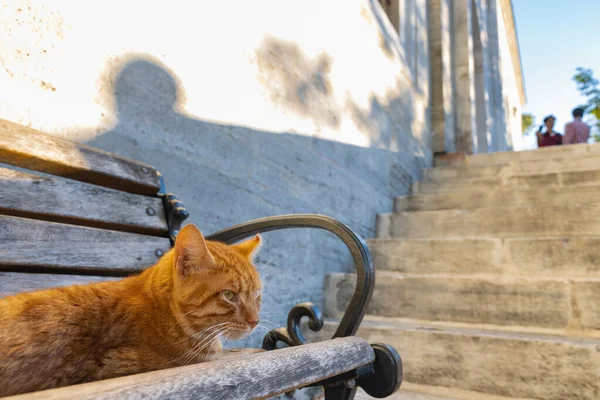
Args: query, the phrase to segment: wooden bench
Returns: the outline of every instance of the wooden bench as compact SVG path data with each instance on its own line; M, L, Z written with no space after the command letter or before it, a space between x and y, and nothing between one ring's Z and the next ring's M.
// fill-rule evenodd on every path
M0 296L51 287L114 279L134 273L154 264L171 246L188 213L176 196L167 193L160 174L152 166L119 157L88 146L53 137L23 126L0 120L0 206ZM395 350L382 344L371 345L354 336L362 319L374 286L374 272L369 251L363 240L344 225L328 217L316 215L290 215L255 220L209 235L209 239L232 243L260 232L299 227L312 227L333 232L347 245L352 255L358 275L356 292L332 339L309 344L302 334L300 320L308 316L310 329L317 331L323 326L323 318L318 308L310 303L299 304L290 311L287 327L274 330L264 340L263 349L272 351L237 350L217 361L16 396L21 399L139 399L237 399L266 398L307 386L324 386L326 399L351 399L358 385L374 397L385 397L397 390L401 382L401 361ZM281 342L288 346L280 349Z

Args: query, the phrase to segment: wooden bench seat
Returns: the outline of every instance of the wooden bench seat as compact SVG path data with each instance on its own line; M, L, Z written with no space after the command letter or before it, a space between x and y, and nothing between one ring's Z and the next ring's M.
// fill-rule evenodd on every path
M0 297L25 291L114 279L136 273L153 264L172 247L187 212L177 197L166 192L162 177L152 166L116 156L88 146L75 143L0 119ZM348 246L358 272L357 287L346 314L332 339L308 345L300 330L300 319L308 317L310 330L319 330L323 323L321 314L317 307L309 303L300 304L290 311L287 327L274 330L262 345L268 352L243 351L230 353L226 358L217 361L16 396L20 399L171 399L240 399L265 398L309 385L324 386L326 399L350 399L357 384L371 394L383 397L393 393L401 383L401 363L396 351L384 345L369 345L362 339L353 337L362 319L374 285L374 272L369 252L363 241L344 225L328 217L312 215L271 217L242 224L206 237L232 244L258 232L301 227L325 229L334 233ZM280 341L291 347L278 349Z
M157 371L103 381L50 390L6 398L13 400L55 400L138 399L150 400L155 399L225 400L244 399L263 399L294 390L369 364L375 360L374 350L362 338L349 337L288 348L266 353L243 354L234 358L227 357L223 360Z

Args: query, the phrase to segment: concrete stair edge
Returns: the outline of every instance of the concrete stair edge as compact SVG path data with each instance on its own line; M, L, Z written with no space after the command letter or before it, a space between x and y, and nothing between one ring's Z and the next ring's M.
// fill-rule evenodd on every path
M498 396L471 391L445 387L440 387L416 384L409 382L403 382L401 387L398 392L387 398L389 400L534 400L530 399ZM359 389L355 398L357 400L362 400L375 399Z
M557 205L515 206L511 207L467 209L433 210L415 211L381 214L377 216L376 232L378 238L396 237L401 238L499 238L532 237L575 237L596 236L600 231L600 203L587 203L582 205L577 204ZM546 218L551 214L553 218Z
M427 180L415 182L411 185L411 194L431 194L458 191L497 190L523 189L528 190L553 187L554 188L566 188L591 186L596 187L600 185L600 168L591 170L555 172L551 172L540 174L518 174L506 176L475 178L464 178L448 179L438 182L432 182Z
M424 321L521 327L529 329L551 329L557 332L569 332L583 336L600 336L600 314L597 309L600 302L600 279L547 279L504 277L489 277L419 276L388 272L380 272L376 277L374 294L367 308L367 314L382 317L399 317ZM325 316L339 316L344 313L356 286L356 275L352 273L327 274L325 281Z
M429 327L409 326L405 324L374 322L367 319L360 327L358 335L371 342L383 342L394 346L399 352L403 360L405 381L422 385L452 388L497 396L554 400L575 399L597 399L600 395L600 382L595 371L600 370L600 345L595 341L538 335L509 334L504 332L483 335L454 329L429 329ZM332 333L338 322L329 318L320 334L323 338Z
M511 151L469 155L458 153L448 153L440 155L436 155L434 159L434 165L437 167L455 165L477 166L484 165L501 165L512 161L533 160L562 155L567 156L576 156L596 154L600 154L600 145L596 144L577 144L565 146L555 146L532 150L522 151Z
M569 334L558 334L550 330L532 330L522 331L514 329L511 330L501 326L497 326L480 324L460 324L449 321L432 321L413 319L375 316L366 314L360 326L362 328L369 328L376 327L391 330L404 330L431 332L441 332L454 335L465 336L477 336L511 340L516 339L526 341L536 341L538 340L550 343L565 344L571 344L588 347L595 348L600 345L600 337L588 337ZM329 316L324 319L325 324L331 324L334 326L341 321L341 317L335 316ZM596 349L600 352L600 348Z
M393 238L369 239L367 243L371 251L377 271L395 271L403 273L437 274L444 273L479 274L554 277L568 277L572 278L600 276L600 236L595 237L574 237L492 238L481 238L471 239L459 238L415 239Z
M569 156L551 157L547 157L531 160L521 160L511 161L505 164L479 165L436 166L423 169L423 176L430 179L443 178L450 179L464 177L462 178L490 177L503 176L515 174L538 174L542 171L545 173L570 172L592 170L596 170L600 164L600 152L575 157Z
M427 211L482 208L511 207L529 207L541 204L551 205L574 204L583 204L600 202L600 186L575 186L567 189L560 187L551 187L532 189L509 188L503 189L494 189L463 191L450 190L436 193L418 193L401 196L397 196L394 201L394 213L414 211Z

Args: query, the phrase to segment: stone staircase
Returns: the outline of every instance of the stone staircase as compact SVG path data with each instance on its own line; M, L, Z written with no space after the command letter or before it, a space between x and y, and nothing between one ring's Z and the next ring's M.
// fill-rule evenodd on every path
M411 386L452 398L490 398L504 397L560 400L571 399L600 399L600 145L575 145L531 151L468 156L451 155L437 159L435 168L424 171L424 181L414 184L413 195L396 199L395 213L378 216L378 238L369 241L377 271L376 289L360 334L371 342L381 341L395 346L403 356L405 381ZM327 277L326 315L331 318L330 328L342 313L354 288L354 274L334 274Z

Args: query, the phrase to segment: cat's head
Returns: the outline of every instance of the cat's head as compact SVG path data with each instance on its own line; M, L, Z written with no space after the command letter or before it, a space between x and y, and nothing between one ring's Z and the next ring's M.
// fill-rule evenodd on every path
M222 243L205 240L198 228L194 225L187 225L180 232L176 240L173 259L174 283L174 300L179 314L178 318L188 334L214 337L221 336L225 338L236 340L248 335L259 324L259 314L261 303L261 282L258 272L251 260L260 247L261 238L258 234L252 239L233 245L226 245Z

